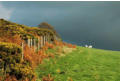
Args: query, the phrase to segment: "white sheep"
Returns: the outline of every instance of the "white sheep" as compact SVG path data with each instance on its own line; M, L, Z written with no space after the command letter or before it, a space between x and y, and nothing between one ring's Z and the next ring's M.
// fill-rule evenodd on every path
M88 48L92 48L92 45L89 45Z
M92 45L87 46L89 45L85 45L86 48L92 48Z
M88 48L88 45L85 45L86 48Z

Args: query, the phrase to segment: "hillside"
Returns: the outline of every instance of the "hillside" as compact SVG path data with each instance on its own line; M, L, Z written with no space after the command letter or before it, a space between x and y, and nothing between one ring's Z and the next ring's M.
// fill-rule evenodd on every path
M120 79L119 75L120 69L120 52L118 51L113 51L103 50L91 48L77 47L77 50L72 51L74 52L69 53L65 56L60 58L51 59L51 61L48 61L41 65L36 69L36 73L38 74L38 81L41 81L41 74L44 75L51 74L55 79L55 81L119 81Z
M64 48L68 50L69 48L71 51L77 47L74 45L63 42L57 33L54 29L55 28L49 29L50 28L31 27L15 23L2 19L0 19L0 81L36 81L36 74L34 70L39 64L42 64L43 60L53 59L56 55L55 53L52 53L48 51L50 50L54 50L56 51L58 57L65 54L61 54L64 52L68 52L63 49ZM45 81L47 80L42 80ZM50 81L49 79L48 81Z
M74 45L61 41L61 39L57 33L51 25L46 23L43 24L38 27L31 27L15 23L2 19L0 19L0 81L119 81L120 63L120 52L118 51L103 50L99 49L91 48L87 48L81 47ZM44 24L48 26L44 28Z
M56 38L59 39L61 39L57 36L59 35L55 32L53 32L53 30L45 28L34 27L30 27L28 26L15 23L13 23L13 22L2 19L0 19L0 32L3 32L1 33L0 33L0 37L5 36L10 36L11 37L15 35L20 35L21 36L23 40L25 40L29 38L36 38L40 36L47 35L49 34L51 36L50 40L52 40L52 41L56 39Z

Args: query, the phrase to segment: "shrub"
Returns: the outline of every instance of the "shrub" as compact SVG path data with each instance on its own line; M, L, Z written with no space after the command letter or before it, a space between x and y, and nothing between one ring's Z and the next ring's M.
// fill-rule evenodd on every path
M12 75L11 77L9 74L7 74L5 80L6 81L18 81L15 76Z
M45 47L52 49L54 48L54 45L47 42L45 43Z
M49 73L48 76L43 76L42 81L54 81L54 79Z
M21 35L13 35L15 36L7 35L3 35L5 36L1 36L0 39L1 42L14 43L18 45L21 45L22 41L23 41L20 36Z
M71 44L64 42L55 40L54 43L56 46L60 46L61 47L66 46L70 48L76 48L76 45Z
M42 63L42 61L43 59L48 57L48 55L44 53L46 52L42 49L37 52L35 52L33 47L31 48L26 45L25 44L24 51L24 59L29 62L30 62L30 64L33 68L37 66L38 64Z
M3 69L3 73L6 74L6 73L10 75L8 77L7 75L5 81L16 81L20 79L25 79L26 77L30 80L32 80L32 79L35 75L32 69L27 63L25 60L22 64L21 61L21 54L22 50L20 46L12 43L8 43L0 42L0 69Z
M30 65L17 63L13 65L13 64L10 65L11 69L11 70L10 74L15 75L18 80L21 79L25 80L26 78L26 77L30 80L32 80L35 76L33 69L29 66Z
M21 47L15 44L9 43L0 42L0 61L1 61L0 65L1 67L0 68L3 68L4 66L4 70L6 66L7 68L7 64L9 68L9 64L14 63L20 63L21 59L21 51L22 53Z
M22 51L20 46L15 44L11 43L0 42L0 52L4 52L14 54L20 54Z
M9 65L9 64L14 63L19 63L21 60L21 51L22 53L21 47L15 44L9 43L0 42L0 61L1 63L0 64L1 68L6 67L8 67L6 65L10 66Z

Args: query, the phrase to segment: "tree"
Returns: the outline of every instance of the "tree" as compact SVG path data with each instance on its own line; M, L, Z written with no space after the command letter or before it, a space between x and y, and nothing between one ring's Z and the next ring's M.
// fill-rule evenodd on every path
M46 22L43 22L39 24L38 27L40 28L44 28L52 30L57 37L60 38L60 37L52 25L51 25Z
M41 28L45 28L54 30L53 26L52 26L46 22L43 22L39 24L38 27Z

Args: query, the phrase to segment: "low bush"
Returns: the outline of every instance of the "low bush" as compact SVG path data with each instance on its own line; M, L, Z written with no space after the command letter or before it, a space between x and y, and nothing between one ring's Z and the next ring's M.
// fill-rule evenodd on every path
M54 81L54 79L49 73L48 76L43 76L42 81Z
M8 54L13 54L11 55L16 54L20 54L22 51L20 46L15 44L11 43L0 42L0 52L6 52Z
M24 60L28 61L32 67L33 68L35 68L37 65L42 63L43 59L48 58L48 56L43 49L42 49L37 52L36 53L33 47L30 48L29 46L25 45L24 50Z
M35 76L33 69L29 66L30 65L20 63L16 63L16 64L13 65L13 64L10 65L11 69L11 70L10 74L15 75L18 80L22 79L25 80L26 78L26 77L30 80L32 80Z
M26 76L29 80L32 80L33 77L35 77L35 75L32 68L28 65L30 64L26 64L29 62L24 61L23 63L21 60L22 54L22 50L20 46L15 44L11 43L0 42L0 69L2 72L0 73L4 75L4 78L0 78L0 79L4 79L2 80L5 81L13 81L11 80L16 78L18 80L25 80ZM6 76L6 74L9 74L9 77ZM14 76L16 77L13 77ZM0 80L1 81L3 81L1 80Z
M0 42L0 68L4 68L5 69L8 65L9 67L9 64L13 63L11 64L16 63L20 63L21 59L21 51L22 53L21 47L15 44L9 43Z

